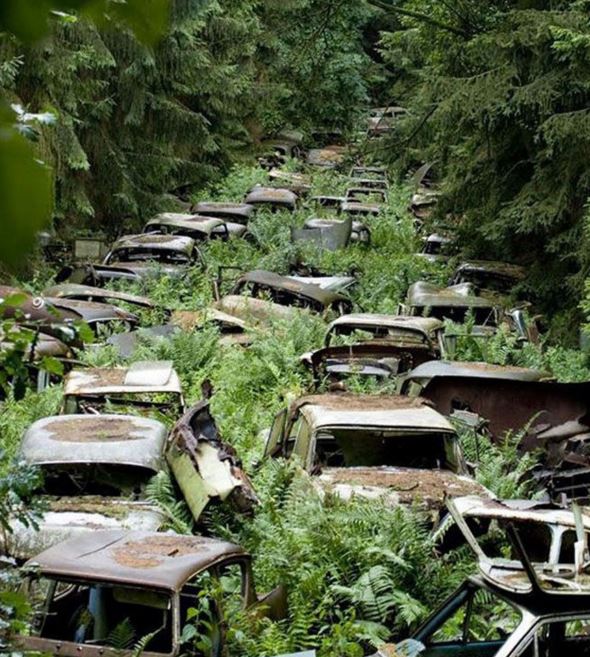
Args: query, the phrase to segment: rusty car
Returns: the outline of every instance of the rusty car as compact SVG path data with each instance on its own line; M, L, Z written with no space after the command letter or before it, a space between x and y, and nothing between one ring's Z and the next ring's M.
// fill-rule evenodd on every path
M254 270L239 277L230 294L222 297L218 297L216 308L230 315L236 315L244 320L251 316L263 321L273 316L285 318L290 318L297 309L306 309L322 315L333 313L339 315L349 312L352 308L352 301L342 293L324 289L318 285L296 280L292 277L261 270Z
M377 188L373 185L365 186L356 185L347 189L345 196L346 200L350 202L355 202L367 204L381 205L387 203L387 191L381 188Z
M375 217L380 215L383 209L383 205L380 203L366 203L347 198L341 203L340 210L341 214L350 215L354 217Z
M390 132L397 121L408 114L408 110L404 107L391 105L392 106L377 107L370 110L367 122L367 129L369 137L376 137L384 135Z
M42 489L38 493L45 509L35 528L16 520L11 523L10 531L3 533L3 551L15 558L23 559L68 537L102 528L115 528L156 530L164 524L164 516L157 506L146 499L145 488L152 477L166 467L164 455L168 431L161 422L142 417L106 414L102 415L68 415L47 417L33 423L24 434L19 450L19 459L26 464L37 467L43 475Z
M213 239L220 239L227 242L231 237L244 237L248 228L242 224L229 222L219 218L187 213L161 213L148 221L144 228L144 233L152 235L172 235L185 236L193 239L196 243L203 242Z
M296 194L300 197L308 196L312 188L312 181L310 176L304 174L287 171L277 168L272 168L269 172L270 186L288 189Z
M449 416L462 412L472 413L474 420L481 421L492 440L500 441L508 431L521 433L519 448L522 452L533 452L537 457L538 463L529 474L537 481L538 488L559 504L569 500L585 503L590 499L589 415L588 400L590 393L590 383L561 383L551 380L548 372L521 368L495 366L484 363L446 363L438 361L421 365L406 376L403 391L428 398L440 412Z
M254 617L281 620L287 615L286 589L282 585L265 595L258 595L255 587L251 556L240 546L212 538L140 531L102 530L75 537L35 555L26 565L23 590L33 607L34 619L30 632L16 637L16 643L22 651L71 657L132 657L141 643L141 653L149 657L160 655L175 657L180 655L220 657L226 653L227 624L232 614L243 610ZM197 647L201 641L209 646L205 653Z
M252 205L241 203L206 201L201 201L192 206L191 211L197 215L213 217L222 219L227 222L240 224L246 227L252 218L255 212L256 208Z
M408 372L421 363L445 354L444 323L432 318L414 318L403 316L371 314L363 314L343 315L332 322L327 329L322 348L303 355L300 360L312 371L315 384L325 381L331 382L342 381L351 375L375 377L382 380L395 379L401 374Z
M481 260L470 260L458 265L450 281L450 285L465 283L471 283L475 288L483 291L488 294L507 295L511 293L515 286L524 281L526 277L526 271L524 267L518 265L501 262Z
M590 654L590 579L588 573L587 519L579 511L528 510L520 503L512 510L510 502L490 503L488 520L493 519L501 529L504 540L498 553L489 554L480 545L463 516L466 506L451 499L449 509L477 558L477 574L470 577L421 625L411 638L380 649L377 656L402 655L409 657L424 657L444 655L460 655L466 657L539 657L584 656Z
M372 180L380 180L387 181L387 169L380 166L364 166L358 165L352 167L348 176L353 179L365 179L369 178Z
M358 395L340 393L302 397L276 416L267 436L265 456L295 458L309 476L314 487L321 495L332 494L346 500L355 496L371 499L382 499L390 505L417 505L427 512L434 523L438 522L439 514L443 509L445 496L489 495L487 490L470 477L455 430L449 422L423 400L391 395Z
M433 233L424 238L421 252L416 255L432 263L447 263L452 255L454 244L452 238L438 233Z
M285 210L284 211L294 212L297 209L299 201L299 196L289 189L270 187L266 187L259 185L255 185L245 197L245 203L258 208L264 207L274 212Z
M103 265L114 265L133 272L140 277L155 275L160 272L170 276L179 277L185 275L187 267L200 263L201 257L195 242L192 238L183 236L139 234L140 235L129 235L122 237L114 243L104 260Z
M43 295L47 297L73 300L115 304L122 303L144 309L154 309L156 306L149 298L133 294L87 285L71 283L62 283L47 288L43 291Z
M312 205L317 209L319 208L321 216L308 218L305 222L304 229L312 230L323 229L336 230L337 225L342 225L341 221L336 220L336 215L341 212L342 203L347 200L343 197L316 196L311 199ZM351 224L349 241L364 244L370 244L371 240L371 230L365 223L353 219ZM354 213L348 213L348 217L352 217Z
M159 413L175 419L185 411L185 404L180 380L170 361L138 361L125 368L121 367L73 369L64 379L62 414L94 414L106 412L112 413L122 409L136 413Z
M85 301L60 297L34 296L17 288L0 286L0 317L14 319L18 325L34 330L40 329L43 333L54 337L70 346L78 347L82 346L76 327L82 324L87 324L96 336L109 335L114 331L134 328L140 320L136 315L118 307L105 303ZM2 300L10 300L7 304ZM14 303L9 299L16 299Z

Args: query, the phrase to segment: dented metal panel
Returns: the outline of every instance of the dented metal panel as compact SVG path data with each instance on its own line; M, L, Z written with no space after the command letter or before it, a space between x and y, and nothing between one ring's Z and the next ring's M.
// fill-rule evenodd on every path
M258 501L248 477L244 472L233 448L221 440L214 420L210 413L208 401L202 401L189 410L174 427L170 435L167 459L195 519L199 518L207 505L213 500L224 501L229 500L240 513L250 513Z

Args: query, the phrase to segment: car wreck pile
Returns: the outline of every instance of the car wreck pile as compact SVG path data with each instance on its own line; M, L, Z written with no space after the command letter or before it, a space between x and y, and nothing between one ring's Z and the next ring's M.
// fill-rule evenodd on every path
M387 217L390 187L387 171L334 133L312 138L287 130L262 143L259 163L268 179L233 201L202 200L183 212L162 213L147 221L141 233L119 236L101 262L78 261L62 268L51 285L36 295L15 287L0 286L0 350L19 350L28 371L28 386L39 390L64 380L60 413L32 423L21 438L18 461L43 473L37 494L43 510L35 524L12 518L0 533L0 550L23 566L26 593L37 612L30 630L17 638L19 650L68 655L133 654L129 647L115 651L109 638L123 620L133 625L136 639L149 635L148 654L226 655L227 609L242 609L257 619L283 620L288 617L286 590L281 586L261 597L255 589L251 555L239 546L207 535L206 510L216 505L248 519L257 513L258 496L237 451L220 433L210 407L211 388L204 382L202 398L189 406L174 362L134 360L142 335L171 336L216 327L219 349L250 349L254 333L269 331L274 324L312 315L325 321L324 341L300 356L300 367L307 372L308 392L287 402L264 432L263 458L290 460L308 489L324 503L362 499L419 513L442 554L458 543L468 544L476 556L478 571L407 640L381 649L379 655L590 655L590 554L588 547L590 516L582 508L590 499L590 383L563 384L542 370L455 360L458 340L487 341L502 331L518 344L539 343L540 325L526 296L526 269L510 263L460 259L450 224L434 218L439 191L432 165L416 170L410 208L422 249L414 258L424 276L408 282L406 297L397 314L365 312L353 296L363 274L356 271L324 271L304 259L311 249L331 256L346 249L371 249L375 227ZM211 284L214 299L208 308L167 308L124 288L130 284L146 288L163 275L183 285L192 274L207 275L206 253L211 242L256 244L256 221L263 214L288 232L296 258L281 271L220 269ZM467 461L459 434L463 426L477 431L480 440L502 442L507 432L520 432L520 451L538 456L530 475L538 486L538 501L500 500L477 480L477 464ZM199 535L170 531L169 518L149 490L160 475L170 477L179 500L190 510ZM367 120L367 137L373 141L392 131L407 111L394 106L372 110ZM130 365L115 367L87 367L87 353L107 343ZM313 194L316 172L332 171L346 181L345 193ZM511 628L480 639L480 623L493 625L496 607L515 622ZM193 619L194 635L204 636L208 651L187 647L185 624ZM489 536L502 534L503 556L487 553ZM447 285L439 285L445 266L454 268ZM352 383L370 386L372 394L352 392ZM452 639L446 626L455 622L456 636ZM208 613L194 616L198 605Z

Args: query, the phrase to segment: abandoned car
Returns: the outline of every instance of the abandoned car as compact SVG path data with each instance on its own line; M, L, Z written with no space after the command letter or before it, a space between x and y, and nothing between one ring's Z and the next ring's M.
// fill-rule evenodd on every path
M291 277L260 270L255 270L240 277L234 287L231 294L220 298L216 305L217 309L232 315L236 314L246 320L249 314L264 319L273 316L289 318L295 308L305 309L321 314L333 312L340 315L351 311L352 303L346 296L338 292L323 289L317 285L298 281Z
M265 456L297 458L320 494L332 494L344 499L356 496L371 499L380 498L393 505L418 505L429 513L434 522L438 522L438 513L443 510L445 496L489 495L488 491L467 475L467 469L455 430L447 420L422 400L392 395L377 396L342 394L304 396L277 415L267 437Z
M378 204L372 203L365 203L350 199L346 199L341 203L340 212L346 215L350 215L354 217L377 217L381 212L384 206L380 203Z
M177 213L162 213L150 220L144 228L144 233L148 234L171 235L185 236L191 238L197 242L202 242L213 239L221 239L226 241L231 237L243 237L247 231L247 227L239 223L227 222L220 218L189 214Z
M387 192L382 189L376 188L372 185L367 187L361 186L349 187L346 191L346 201L378 205L387 203Z
M388 649L381 648L379 655L403 655L409 657L424 657L454 654L470 657L581 657L590 654L590 583L588 577L588 522L579 512L527 509L519 502L514 509L510 502L489 503L489 511L485 514L483 501L478 510L503 529L504 547L498 554L490 555L483 549L468 525L465 500L450 500L449 509L478 559L478 574L468 578L421 626L411 637Z
M16 643L23 651L72 657L83 656L133 657L138 651L137 646L141 642L141 653L147 656L164 655L171 657L180 655L220 657L226 653L227 619L240 610L250 610L253 616L280 620L287 615L286 591L281 585L266 595L258 595L255 588L250 555L239 546L211 538L139 531L102 530L75 537L38 554L25 565L24 591L33 606L35 620L29 634L16 637ZM204 652L198 647L201 642L209 648Z
M116 330L133 328L138 324L139 318L133 314L110 304L55 297L35 296L16 288L0 286L0 317L13 319L21 326L34 330L40 329L44 333L61 341L70 346L82 346L76 327L81 324L87 324L96 336L109 334Z
M156 530L164 523L164 516L157 506L146 500L145 489L150 479L165 467L166 427L161 423L151 419L126 415L65 415L44 418L33 423L24 434L19 454L22 461L39 469L43 475L43 487L39 495L46 509L38 523L38 531L18 521L11 522L11 532L4 534L4 552L18 559L29 558L40 550L55 544L68 537L102 528L115 528Z
M148 361L134 363L127 368L90 368L72 371L65 377L62 413L69 414L116 412L121 408L128 411L132 408L134 413L161 413L175 419L185 411L185 405L180 380L170 361Z
M384 380L393 378L410 370L420 363L439 357L444 351L443 323L437 319L373 314L343 315L333 321L328 328L324 341L324 347L302 356L302 362L311 369L316 385L323 381L341 381L352 375L376 377Z
M247 226L254 214L256 209L253 205L242 203L203 201L196 204L191 208L191 212L201 216L208 216L222 219L227 222L236 223Z
M141 234L125 236L117 240L104 260L104 265L114 265L130 270L140 277L155 275L158 271L171 276L181 276L185 274L186 268L200 262L200 254L193 239L185 236Z
M355 166L350 170L349 177L353 179L366 179L387 181L387 171L385 168L378 166Z
M359 314L343 315L332 322L325 333L324 346L328 347L339 337L343 336L356 342L378 339L390 342L402 348L423 350L425 355L437 356L444 352L444 325L442 321L429 317L411 317L405 316L365 313Z
M264 207L269 209L274 212L283 210L291 212L294 212L298 206L299 198L292 190L282 188L266 187L257 185L247 195L245 199L245 203L255 207Z
M444 263L448 262L453 250L453 240L449 237L437 233L433 233L424 238L422 251L416 255L432 263Z
M522 267L517 265L492 261L475 260L461 263L455 271L449 285L455 285L463 283L470 283L477 289L487 294L508 295L512 292L513 288L524 280L526 276L526 270Z
M397 121L408 114L408 109L398 106L389 106L385 107L371 108L367 124L367 129L369 137L376 137L381 136L390 132Z
M127 293L88 285L69 283L65 283L52 286L43 291L43 295L47 297L104 303L111 303L116 304L120 302L141 308L150 309L156 308L154 304L149 298Z

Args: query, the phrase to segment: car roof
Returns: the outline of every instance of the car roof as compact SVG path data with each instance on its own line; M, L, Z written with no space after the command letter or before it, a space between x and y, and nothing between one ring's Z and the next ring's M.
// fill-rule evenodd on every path
M245 200L246 204L267 203L275 203L284 204L290 206L295 206L298 199L298 195L292 191L288 189L277 187L271 187L255 186L248 194Z
M402 329L422 334L429 337L432 332L442 329L445 325L442 321L435 318L366 313L353 314L343 315L331 322L327 331L330 332L335 328L343 326L360 327L378 327Z
M454 429L447 419L435 410L424 399L393 395L324 394L306 396L296 401L290 409L293 414L299 409L314 430L324 427L344 426L349 427L379 427L385 429L411 429L455 433Z
M113 244L112 251L138 247L143 248L155 248L160 250L164 250L182 252L190 255L195 247L195 243L193 239L189 237L177 235L136 234L134 235L127 235L120 238Z
M89 297L94 300L99 299L121 301L140 306L149 307L154 307L153 303L149 298L123 292L102 288L79 284L69 283L63 283L48 288L42 293L49 297L69 299L73 299L81 297Z
M210 235L212 231L221 226L225 226L225 222L219 218L204 216L196 214L180 213L161 213L148 221L145 227L146 230L153 226L166 226L200 232L205 235Z
M549 373L530 368L497 365L485 362L471 362L440 360L431 360L416 366L408 375L407 379L428 381L433 378L442 376L504 379L524 381L538 381L548 377Z
M128 415L100 414L102 415L70 415L52 416L40 419L30 425L23 437L20 449L20 457L31 465L74 464L96 463L142 467L157 472L164 467L163 453L168 431L161 422L143 417Z
M180 380L177 373L173 368L172 361L138 361L126 368L94 368L75 370L69 372L64 381L64 396L72 395L77 396L118 393L172 393L181 394L182 390Z
M483 296L476 296L475 291L471 283L464 283L447 287L440 287L424 281L418 281L409 287L407 296L408 302L411 306L428 307L468 307L493 308L496 304L491 300Z
M201 215L207 215L209 212L214 213L225 214L228 216L233 216L250 217L255 211L255 207L246 203L204 201L198 203L194 206L194 210Z
M514 279L521 280L526 277L526 269L519 265L498 261L476 260L469 260L458 265L456 272L468 271L477 272L483 272Z
M239 278L238 283L255 283L268 286L277 289L288 291L300 296L309 298L318 302L325 306L329 305L333 302L346 297L336 292L325 290L316 285L299 281L287 276L283 276L275 273L263 270L254 270L243 275Z
M144 588L164 589L172 592L180 590L193 576L221 560L248 555L240 546L212 538L164 533L112 530L101 530L82 534L48 549L27 562L27 566L38 567L41 575L121 584Z

